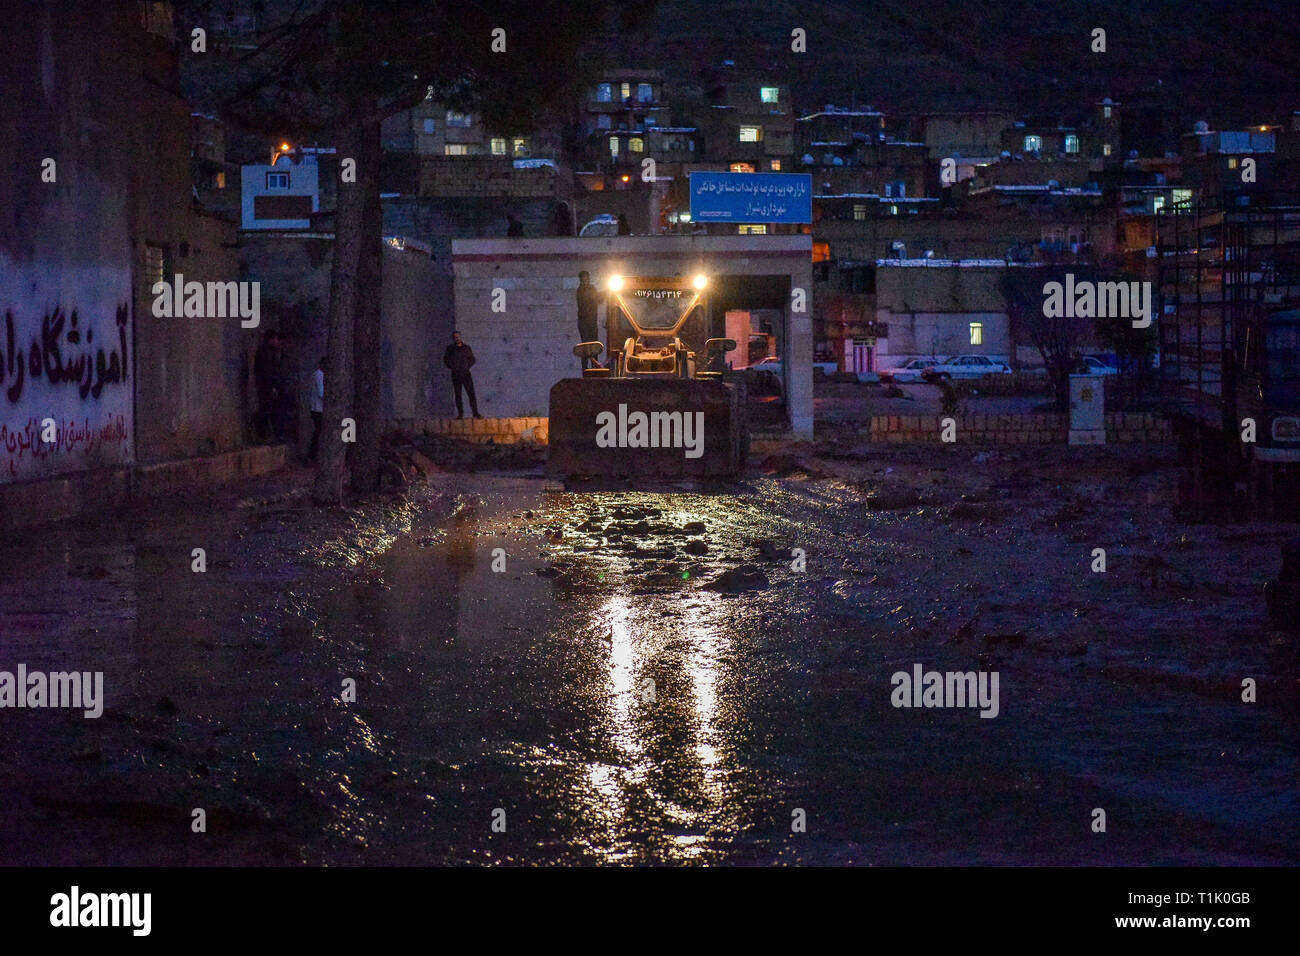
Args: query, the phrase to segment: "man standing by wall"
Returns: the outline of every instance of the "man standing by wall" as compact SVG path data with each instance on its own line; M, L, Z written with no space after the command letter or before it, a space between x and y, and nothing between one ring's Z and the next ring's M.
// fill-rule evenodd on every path
M598 342L598 311L599 293L591 282L588 271L584 270L579 273L579 285L576 291L579 333L579 342ZM591 358L583 358L582 362L584 370L596 361Z
M325 358L322 356L312 377L310 411L313 422L313 430L309 450L309 460L316 461L319 445L319 438L323 414L324 386L324 368Z
M462 388L467 392L474 418L481 418L477 405L472 376L470 369L476 360L470 347L464 343L459 331L453 331L453 344L447 347L444 356L444 363L451 373L459 420L464 418L464 411L462 399Z

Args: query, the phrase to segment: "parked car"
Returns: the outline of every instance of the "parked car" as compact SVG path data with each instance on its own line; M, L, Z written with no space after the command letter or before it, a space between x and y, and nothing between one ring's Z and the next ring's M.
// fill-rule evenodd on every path
M771 371L778 375L782 374L782 360L775 356L770 356L750 366L749 369ZM834 362L813 362L813 370L820 370L827 375L838 373L838 365Z
M1111 375L1118 375L1118 369L1097 356L1089 355L1083 355L1076 366L1076 374Z
M954 357L944 362L928 366L921 375L928 382L935 382L941 379L962 380L979 379L991 374L1011 374L1011 368L1007 363L981 355L966 355Z
M941 363L946 359L942 355L925 358L914 358L880 370L879 375L881 381L896 383L914 383L922 381L923 373L925 369Z

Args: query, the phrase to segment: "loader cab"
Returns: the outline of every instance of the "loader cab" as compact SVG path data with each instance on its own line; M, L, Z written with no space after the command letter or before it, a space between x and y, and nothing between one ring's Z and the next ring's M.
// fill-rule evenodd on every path
M708 371L708 364L713 356L710 345L711 316L709 311L708 278L704 275L661 277L631 277L615 274L606 278L607 306L607 334L606 351L612 377L695 378Z

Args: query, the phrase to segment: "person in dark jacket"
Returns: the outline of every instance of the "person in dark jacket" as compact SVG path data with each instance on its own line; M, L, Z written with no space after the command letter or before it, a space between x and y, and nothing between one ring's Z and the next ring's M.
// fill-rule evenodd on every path
M631 235L631 229L630 224L625 214L621 213L617 217L617 235Z
M265 331L263 343L258 347L254 361L254 374L258 405L258 410L254 423L257 439L262 442L284 441L284 424L281 409L284 404L283 384L286 370L281 338L275 329Z
M598 313L599 293L590 280L589 272L584 270L579 273L579 285L576 292L579 334L579 342L590 342L598 340ZM595 363L595 359L583 358L583 369Z
M457 419L464 419L464 409L462 399L462 388L468 395L473 416L477 419L482 417L478 411L472 376L470 370L476 360L471 348L464 343L460 332L456 330L453 334L453 343L447 347L444 356L444 363L451 372L453 386L458 414Z
M508 222L507 237L522 237L524 234L523 224L512 215L514 214L508 214L507 218Z

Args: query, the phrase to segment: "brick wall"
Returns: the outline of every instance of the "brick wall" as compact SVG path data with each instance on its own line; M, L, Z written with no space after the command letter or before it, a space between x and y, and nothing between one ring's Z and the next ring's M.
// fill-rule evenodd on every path
M426 434L460 438L471 442L505 444L528 443L546 444L548 440L548 417L516 417L511 418L456 419L452 418L394 420L389 424L400 432L422 432Z
M956 416L956 441L989 444L1047 444L1068 442L1069 418L1067 414L972 414ZM946 416L924 415L920 416L873 416L870 421L870 440L894 443L921 443L941 441L942 419ZM1167 419L1149 413L1112 413L1105 416L1108 443L1173 440L1173 435Z

